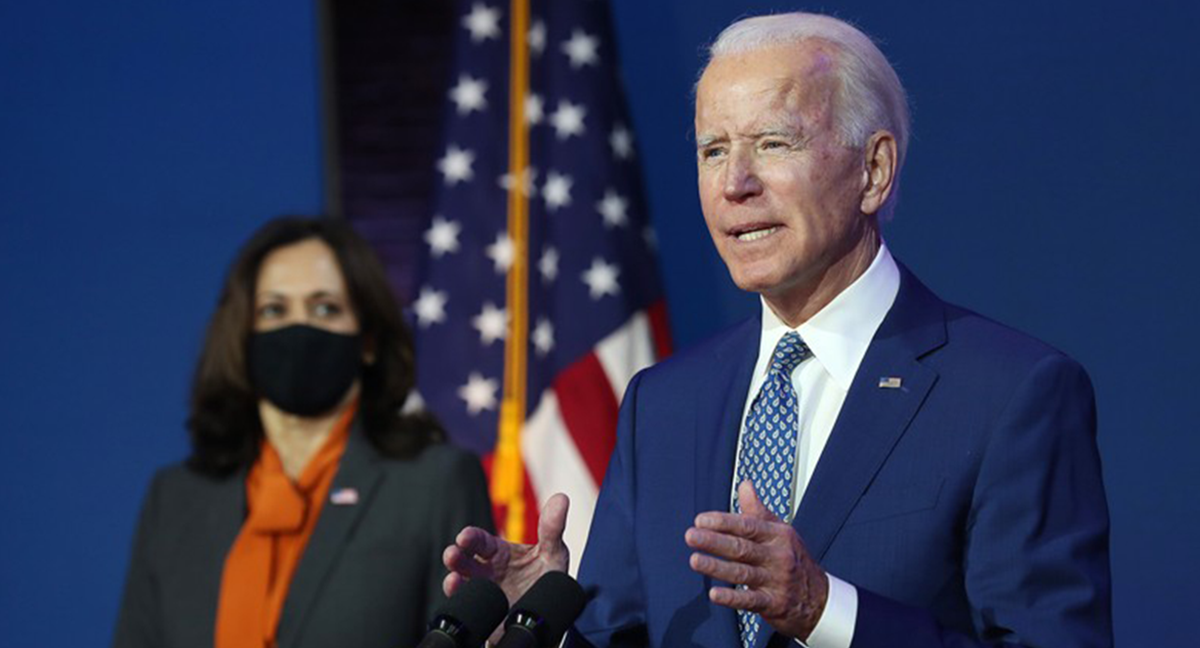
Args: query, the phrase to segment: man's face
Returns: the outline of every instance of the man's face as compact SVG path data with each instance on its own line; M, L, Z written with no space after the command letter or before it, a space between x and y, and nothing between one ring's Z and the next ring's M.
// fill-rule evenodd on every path
M838 281L825 276L864 244L874 245L872 219L861 212L862 193L868 182L862 153L840 144L836 130L835 97L839 82L833 73L833 47L815 40L798 45L780 46L714 59L705 71L697 88L695 124L697 143L699 193L706 222L717 249L739 288L764 294L768 302L794 295L810 295L822 285Z

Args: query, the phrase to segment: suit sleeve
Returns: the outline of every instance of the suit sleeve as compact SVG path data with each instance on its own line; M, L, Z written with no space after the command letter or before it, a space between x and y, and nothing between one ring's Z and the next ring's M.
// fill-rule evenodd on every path
M874 648L1006 646L1011 647L1100 648L1112 646L1108 533L1109 522L1096 441L1095 408L1092 387L1083 369L1063 355L1044 357L1017 388L999 418L982 457L965 531L964 568L966 588L978 640L941 628L930 614L860 589L858 614L852 648Z
M593 597L576 624L568 645L579 646L590 644L605 647L644 646L648 643L645 626L645 603L633 529L635 510L635 460L637 396L642 374L638 373L630 382L622 402L619 416L616 446L607 469L589 533L587 545L580 567L579 581Z
M112 645L116 648L154 648L162 645L158 590L151 564L159 513L159 507L161 475L157 475L153 481L142 507L135 535L134 543Z

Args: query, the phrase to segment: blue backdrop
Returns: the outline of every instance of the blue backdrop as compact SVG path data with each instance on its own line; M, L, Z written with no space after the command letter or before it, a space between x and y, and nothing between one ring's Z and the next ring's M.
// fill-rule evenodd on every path
M187 382L224 268L238 243L263 219L282 212L317 212L323 203L316 16L304 2L53 2L0 4L0 293L7 307L0 330L0 401L4 414L0 466L0 646L103 646L111 633L136 511L152 470L184 455ZM915 128L897 219L885 231L891 249L943 296L1035 334L1081 359L1095 380L1111 512L1118 643L1133 646L1189 646L1200 578L1200 490L1193 465L1200 454L1194 352L1185 333L1197 316L1198 283L1189 258L1200 228L1192 214L1197 175L1189 129L1200 111L1200 55L1192 42L1200 10L1156 3L863 2L823 4L880 39L913 96ZM707 238L695 194L690 92L704 44L737 15L790 7L780 2L617 1L617 27L678 346L688 346L753 310L755 302L732 287Z

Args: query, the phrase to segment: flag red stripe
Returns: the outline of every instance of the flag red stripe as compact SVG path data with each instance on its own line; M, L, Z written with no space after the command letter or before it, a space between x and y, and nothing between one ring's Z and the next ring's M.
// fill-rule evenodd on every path
M540 509L538 495L534 492L527 468L525 468L523 478L523 488L525 504L525 537L523 542L530 544L536 544L538 537L537 533Z
M657 300L647 309L647 313L656 353L656 358L661 360L671 355L672 349L668 319L665 300Z
M597 485L602 482L609 458L614 447L618 413L617 397L604 369L595 353L589 353L562 371L553 383L563 421Z

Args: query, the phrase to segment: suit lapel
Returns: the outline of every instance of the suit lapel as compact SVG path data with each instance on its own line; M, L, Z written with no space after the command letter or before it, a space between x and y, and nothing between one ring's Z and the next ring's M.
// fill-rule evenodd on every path
M711 390L698 397L695 438L696 446L696 511L729 511L737 441L751 377L756 360L761 332L761 315L745 321L733 331L728 343L719 347L715 353L718 372L709 383Z
M382 477L382 470L376 465L377 457L361 429L360 422L356 421L350 435L336 475L330 486L330 495L346 488L357 492L357 502L349 505L335 505L327 499L322 508L319 518L295 572L284 606L277 635L279 646L293 645L302 634L304 622L330 571L339 559L350 535L371 504L372 496Z
M919 363L919 357L945 343L944 309L941 303L901 265L901 285L895 303L877 332L859 368L793 523L815 559L821 561L851 511L924 401L937 379L936 372ZM901 378L900 388L880 388L881 378Z
M692 435L695 451L694 485L695 489L695 512L730 510L731 490L738 434L752 373L757 357L761 328L761 314L755 318L748 319L732 331L726 342L715 350L716 372L708 379L704 390L697 391L695 429ZM713 616L699 629L698 642L702 645L725 646L740 646L736 614L732 609L712 605ZM707 601L707 590L714 585L726 585L704 577L703 591L697 594Z

